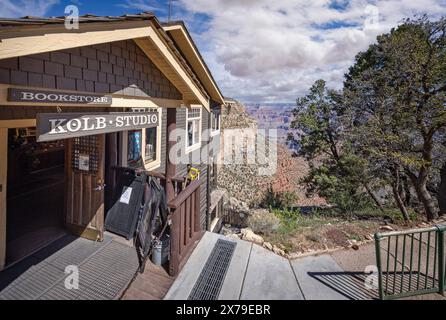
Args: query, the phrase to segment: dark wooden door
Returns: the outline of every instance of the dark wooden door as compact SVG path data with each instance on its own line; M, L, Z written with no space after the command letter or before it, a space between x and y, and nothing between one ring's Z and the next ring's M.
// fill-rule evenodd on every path
M104 190L105 186L104 181L105 177L105 134L67 139L66 158L66 168L67 172L66 177L66 215L65 220L67 228L75 234L93 240L102 241L104 232Z

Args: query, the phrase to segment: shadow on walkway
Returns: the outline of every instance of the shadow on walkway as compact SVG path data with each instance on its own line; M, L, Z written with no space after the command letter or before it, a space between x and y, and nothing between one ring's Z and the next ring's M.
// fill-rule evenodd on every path
M351 300L365 300L378 299L378 293L377 289L370 289L366 287L366 280L369 275L361 272L308 272L308 275L313 278L320 282L324 285L328 287Z

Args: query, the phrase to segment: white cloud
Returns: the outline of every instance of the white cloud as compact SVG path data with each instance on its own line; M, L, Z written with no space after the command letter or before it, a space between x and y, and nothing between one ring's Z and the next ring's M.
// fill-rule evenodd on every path
M40 17L45 15L52 6L56 5L60 1L56 0L0 0L0 13L1 17L9 18L16 17L21 17L25 15L36 16Z
M375 41L377 35L388 31L404 18L424 13L435 16L446 13L446 1L440 0L405 1L401 0L351 1L339 0L335 1L323 0L308 1L298 0L280 0L276 1L264 0L178 0L187 13L185 20L193 30L197 27L192 14L203 14L209 17L208 25L203 32L194 36L224 94L249 102L276 102L293 101L298 96L304 93L315 80L323 78L333 87L338 88L342 86L343 76L357 53ZM370 25L376 20L374 7L379 9L379 23Z

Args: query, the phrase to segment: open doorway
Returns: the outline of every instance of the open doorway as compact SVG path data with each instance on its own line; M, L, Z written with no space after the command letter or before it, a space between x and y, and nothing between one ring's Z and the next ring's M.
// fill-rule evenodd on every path
M7 266L21 259L64 234L65 159L65 140L40 143L36 142L36 131L34 126L27 128L12 128L8 130L8 154L7 177L7 205L6 262Z

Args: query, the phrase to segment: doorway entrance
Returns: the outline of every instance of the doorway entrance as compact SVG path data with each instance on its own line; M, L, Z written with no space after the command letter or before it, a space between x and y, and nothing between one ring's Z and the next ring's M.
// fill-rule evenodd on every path
M60 140L42 143L36 142L36 132L35 127L26 127L22 128L8 128L7 165L7 185L6 254L6 265L9 265L21 259L64 234L63 224L64 226L65 172L65 140Z

